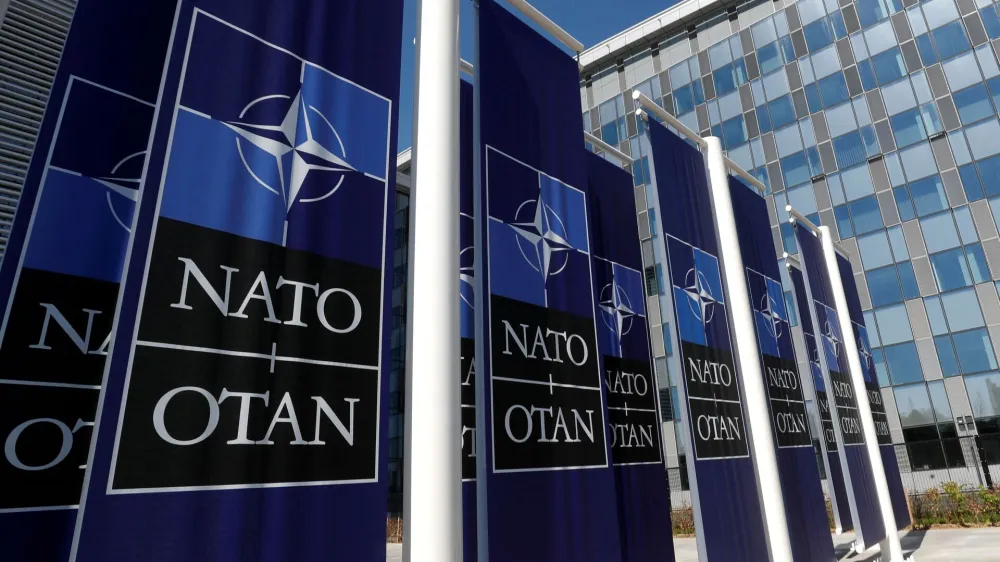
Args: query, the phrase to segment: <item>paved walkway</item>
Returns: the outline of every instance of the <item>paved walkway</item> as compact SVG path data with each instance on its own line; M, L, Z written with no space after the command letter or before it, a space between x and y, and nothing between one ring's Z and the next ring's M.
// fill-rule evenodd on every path
M910 531L900 538L905 555L914 554L914 562L995 562L1000 560L1000 527L987 529L954 529L923 531ZM879 556L877 549L873 549L863 555L855 555L849 549L854 537L852 533L846 533L840 536L833 537L838 559L847 562L876 562ZM698 562L695 539L675 539L676 562ZM397 544L388 544L386 562L402 562L402 547Z

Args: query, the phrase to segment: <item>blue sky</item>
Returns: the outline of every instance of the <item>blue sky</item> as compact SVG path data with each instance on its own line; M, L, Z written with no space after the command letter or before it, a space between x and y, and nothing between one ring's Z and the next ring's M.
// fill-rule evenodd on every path
M584 44L589 47L675 4L675 0L531 0L530 3ZM412 129L412 108L415 50L413 42L416 32L416 18L417 0L405 0L404 7L403 37L398 147L401 151L411 145ZM470 62L473 56L473 22L474 12L471 0L461 0L461 32L460 55Z

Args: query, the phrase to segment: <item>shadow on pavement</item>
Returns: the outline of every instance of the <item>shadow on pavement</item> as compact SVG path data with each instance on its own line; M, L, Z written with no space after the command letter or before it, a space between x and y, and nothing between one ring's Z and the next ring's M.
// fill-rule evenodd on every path
M838 560L854 562L877 562L880 558L880 553L874 548L863 554L857 554L850 549L851 543L835 544L835 553ZM904 557L908 557L917 551L921 546L928 531L920 530L910 530L900 537L901 546L903 551Z

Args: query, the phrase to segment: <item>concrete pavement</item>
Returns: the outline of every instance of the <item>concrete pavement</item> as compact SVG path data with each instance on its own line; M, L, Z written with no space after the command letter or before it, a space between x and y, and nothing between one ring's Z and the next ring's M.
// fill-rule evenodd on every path
M948 529L925 531L909 531L900 538L905 556L913 553L915 562L995 562L1000 560L1000 528L988 528L986 529ZM876 547L862 555L855 555L849 549L854 536L851 532L833 538L838 560L853 562L877 562L879 554ZM674 539L677 562L698 562L695 539ZM402 562L402 549L400 544L388 544L386 562Z

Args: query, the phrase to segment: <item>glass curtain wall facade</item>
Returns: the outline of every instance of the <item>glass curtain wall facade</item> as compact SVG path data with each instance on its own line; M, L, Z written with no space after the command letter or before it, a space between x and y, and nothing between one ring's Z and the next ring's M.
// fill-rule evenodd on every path
M648 150L641 136L643 122L635 119L631 90L640 90L700 135L720 137L729 156L769 187L767 198L776 252L798 253L785 208L789 203L816 223L829 226L850 253L893 435L905 470L939 469L969 465L969 454L955 441L943 445L936 441L970 434L1000 434L1000 301L997 282L1000 278L1000 123L1000 64L1000 10L989 0L768 0L723 6L694 20L671 16L683 3L653 18L661 30L650 34L640 25L584 52L581 84L584 128L637 159L634 171L636 201L658 378L665 415L678 411L673 389L679 366L672 352L670 318L672 304L653 250L658 243L657 211L647 198ZM672 491L682 489L684 452L674 432L667 431L666 446ZM794 328L799 357L804 357L800 327ZM795 301L786 293L790 311Z

